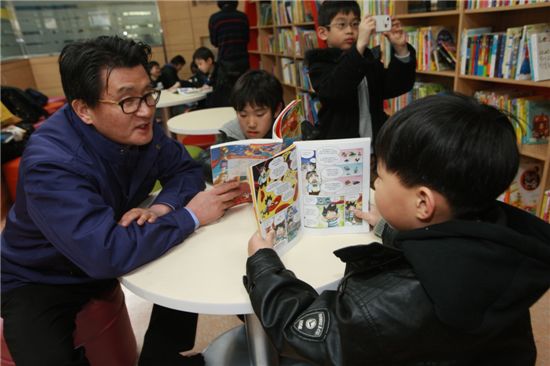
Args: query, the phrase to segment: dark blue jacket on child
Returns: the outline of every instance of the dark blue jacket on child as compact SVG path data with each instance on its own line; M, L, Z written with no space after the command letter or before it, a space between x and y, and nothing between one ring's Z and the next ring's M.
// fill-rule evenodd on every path
M401 95L411 90L415 81L416 55L414 48L407 44L410 54L408 61L404 62L395 57L392 50L391 60L386 70L380 59L380 48L376 47L372 49L367 48L362 56L358 51L355 46L346 51L336 48L316 49L306 52L306 62L308 66L311 83L319 98L321 105L319 113L320 139L352 138L359 137L359 112L358 87L365 76L367 78L369 99L369 110L371 114L373 137L377 135L378 131L387 118L383 108L383 100Z

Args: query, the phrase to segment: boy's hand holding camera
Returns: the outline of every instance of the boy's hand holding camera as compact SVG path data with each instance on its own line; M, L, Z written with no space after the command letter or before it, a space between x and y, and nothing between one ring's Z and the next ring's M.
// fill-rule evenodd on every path
M382 33L387 37L395 51L395 54L399 56L406 56L408 52L406 38L406 36L402 28L401 22L399 20L391 18L391 30ZM363 54L370 41L371 36L376 32L377 24L377 20L376 16L366 15L361 21L359 26L358 37L356 45L357 49L360 54Z

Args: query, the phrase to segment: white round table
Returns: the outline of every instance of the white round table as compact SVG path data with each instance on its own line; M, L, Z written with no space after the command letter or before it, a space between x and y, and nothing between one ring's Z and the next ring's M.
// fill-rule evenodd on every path
M201 135L218 134L221 127L226 123L236 118L237 116L233 107L219 107L192 111L178 115L169 119L167 123L170 132L182 135Z
M248 239L258 229L251 204L246 204L228 209L225 216L213 224L201 227L184 241L161 257L121 277L122 284L135 294L154 303L170 308L190 312L206 314L245 314L245 324L246 332L238 331L230 332L219 338L205 354L206 359L214 359L216 364L222 359L227 361L226 365L243 365L243 358L231 363L227 357L235 357L235 344L244 345L244 351L238 354L257 366L278 365L278 356L253 311L246 291L241 280L246 272L247 249ZM334 250L350 245L371 243L380 240L371 233L362 234L314 235L304 234L295 245L282 256L285 266L320 292L326 289L334 289L344 274L345 265L333 254ZM246 334L246 340L233 339L239 334Z
M161 109L162 122L164 130L169 134L167 126L167 122L170 118L170 114L169 107L193 103L201 100L205 99L207 95L211 90L198 90L192 93L180 94L177 92L171 92L166 90L162 90L159 101L156 107Z

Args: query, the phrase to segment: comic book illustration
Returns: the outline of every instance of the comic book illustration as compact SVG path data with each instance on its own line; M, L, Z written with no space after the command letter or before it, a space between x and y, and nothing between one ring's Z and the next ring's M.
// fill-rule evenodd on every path
M250 194L250 189L247 178L248 167L260 161L267 159L280 151L281 147L281 143L273 140L263 139L251 140L237 141L211 146L211 161L213 185L218 185L225 182L236 180L240 181L241 194L233 200L233 205L237 205L243 203L252 201Z
M294 141L298 141L302 139L301 124L302 120L304 120L303 104L301 99L295 99L286 106L280 113L274 122L272 134L274 138L281 139L285 148L291 145Z
M362 204L369 200L370 148L370 139L366 138L351 139L312 141L296 141L289 147L276 155L249 168L249 181L251 188L254 208L260 232L264 237L270 230L275 230L275 249L281 254L281 247L286 248L302 233L338 233L369 232L368 224L355 216L354 209L368 210L368 206Z

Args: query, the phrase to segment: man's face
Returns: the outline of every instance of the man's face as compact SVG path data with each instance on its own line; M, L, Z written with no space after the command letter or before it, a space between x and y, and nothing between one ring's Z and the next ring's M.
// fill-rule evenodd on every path
M129 114L124 113L119 104L99 103L93 108L87 109L90 117L89 120L84 122L92 125L103 135L107 138L117 143L127 145L144 145L148 143L152 140L153 132L153 119L155 111L155 107L150 107L143 100L135 113ZM100 95L100 99L118 102L126 98L133 97L140 97L152 91L148 75L144 67L140 65L130 68L116 68L112 70L107 81L107 70L103 70L101 74L103 85L107 86Z
M210 73L212 68L213 62L212 58L208 58L207 60L197 58L194 61L200 71L205 74L209 74Z
M339 13L334 17L329 25L320 26L318 31L320 38L326 41L328 46L338 48L345 50L350 49L356 41L358 36L358 27L360 19L351 12L347 14Z
M273 114L268 106L259 106L247 104L243 110L237 112L237 116L239 121L240 127L247 139L258 138L264 138L272 128L273 118Z

